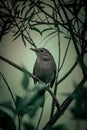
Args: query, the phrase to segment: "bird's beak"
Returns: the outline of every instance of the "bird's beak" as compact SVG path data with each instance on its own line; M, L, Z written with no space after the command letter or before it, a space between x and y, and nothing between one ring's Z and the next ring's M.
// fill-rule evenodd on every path
M37 48L30 48L30 50L37 52Z

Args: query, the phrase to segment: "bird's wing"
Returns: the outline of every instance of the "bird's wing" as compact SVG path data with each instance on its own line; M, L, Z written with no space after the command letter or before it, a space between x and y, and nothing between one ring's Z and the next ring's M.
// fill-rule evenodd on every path
M52 82L51 80L50 87L52 88L55 81L56 75L56 70L54 70L54 76Z

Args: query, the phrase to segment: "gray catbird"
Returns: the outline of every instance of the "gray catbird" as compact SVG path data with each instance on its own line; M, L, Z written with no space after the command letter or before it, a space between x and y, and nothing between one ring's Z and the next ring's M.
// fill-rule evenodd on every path
M37 57L33 70L33 74L36 76L42 81L47 84L50 83L50 84L51 89L55 81L56 73L56 64L52 55L47 49L43 48L38 48L32 49L31 47L31 50L35 51L37 56ZM38 81L34 79L35 84L36 82Z

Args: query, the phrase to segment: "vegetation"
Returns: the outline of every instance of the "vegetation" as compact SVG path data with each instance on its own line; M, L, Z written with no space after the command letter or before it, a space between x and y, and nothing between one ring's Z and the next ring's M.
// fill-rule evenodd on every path
M16 129L20 130L22 129L21 125L23 125L24 129L27 130L33 129L31 130L39 129L39 125L41 120L42 113L41 114L36 128L35 129L33 125L26 122L22 122L22 119L25 114L27 114L31 117L32 117L36 114L36 110L37 110L39 106L42 106L42 112L43 112L44 105L43 100L43 90L46 89L52 97L52 107L49 121L46 124L42 129L43 130L67 130L66 126L62 124L57 126L54 126L55 123L62 115L74 99L75 99L76 103L75 107L71 109L71 111L75 119L83 119L87 120L87 88L85 84L86 84L87 80L87 67L85 61L84 63L84 59L87 55L87 37L86 39L87 31L87 25L86 27L87 19L87 4L86 0L53 0L47 1L43 0L1 0L0 3L0 42L4 36L10 32L13 34L13 40L15 40L21 37L23 41L24 46L26 47L27 43L31 45L31 47L35 47L34 48L38 47L34 41L31 35L31 32L34 31L38 33L42 36L46 31L46 35L47 34L42 41L44 40L48 41L44 44L47 44L52 38L56 36L58 39L58 44L57 42L58 50L58 59L59 59L57 67L57 71L56 82L54 88L54 92L53 92L43 83L38 84L32 91L33 91L33 95L28 97L28 96L21 98L19 96L15 96L17 98L14 98L14 95L11 90L10 86L6 80L2 72L0 72L0 74L4 81L10 93L15 106L12 105L11 101L3 102L0 103L0 128L4 130L16 130ZM74 91L66 97L66 99L61 103L63 104L59 105L59 102L56 95L57 95L59 84L68 78L68 77L75 68L78 64L79 65L82 72L82 78L80 82L79 83L74 85ZM77 55L75 62L67 73L63 75L63 76L59 81L59 74L64 65L65 59L66 59L70 44L73 44ZM28 71L12 62L10 60L0 56L0 60L1 60L13 66L24 73L24 77L22 83L26 91L27 91L30 77L33 78L37 78L39 81L38 77L36 77ZM67 45L63 59L61 60L61 38L60 40L61 35L64 35L65 39L67 39ZM14 114L14 118L11 117L8 113L3 110L5 109L1 109L2 107L5 108L9 109ZM16 115L18 117L18 121L19 123L17 127L15 124L15 120L14 122ZM55 106L59 106L57 110L55 112Z

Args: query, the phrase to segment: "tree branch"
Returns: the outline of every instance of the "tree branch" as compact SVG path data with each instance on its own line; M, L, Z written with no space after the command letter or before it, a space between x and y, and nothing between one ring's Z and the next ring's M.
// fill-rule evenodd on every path
M83 78L79 84L78 86L69 97L65 99L65 100L60 107L60 112L58 109L56 112L52 117L47 123L42 130L47 130L52 127L57 120L62 116L62 113L63 115L65 111L69 106L73 100L73 95L77 90L78 88L83 86L87 79L85 78Z
M39 77L37 77L28 71L18 65L14 63L8 59L7 59L2 56L0 56L0 59L5 62L9 64L19 70L23 72L28 74L28 75L34 79L40 80L37 78Z
M61 83L62 81L66 79L76 66L78 64L78 60L75 61L75 62L68 72L56 83L57 85Z

